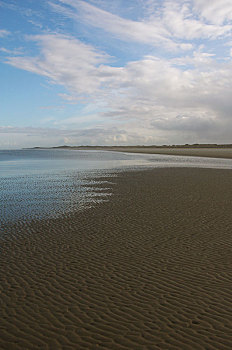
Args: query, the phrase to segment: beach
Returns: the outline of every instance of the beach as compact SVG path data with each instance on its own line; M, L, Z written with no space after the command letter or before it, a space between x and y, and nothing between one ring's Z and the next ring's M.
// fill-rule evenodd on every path
M156 154L170 155L183 156L206 157L213 158L217 158L232 159L232 148L230 147L185 147L184 146L180 147L176 146L172 147L156 147L148 146L150 147L142 146L137 146L139 147L134 146L132 147L128 146L122 147L119 146L115 147L105 147L107 150L121 152L135 153Z
M1 232L1 326L0 349L162 349L166 350L193 349L232 349L232 303L231 299L232 281L232 171L223 169L174 168L157 168L148 170L122 172L108 179L107 187L111 186L112 195L107 202L99 203L91 208L59 218L28 221L2 225Z
M210 144L206 146L202 144L200 145L186 145L160 146L106 146L65 146L53 147L53 149L58 149L81 150L110 151L128 153L155 154L166 155L185 156L202 157L215 158L232 159L232 145L218 145ZM40 147L36 147L35 149L40 149ZM46 149L51 149L50 147Z

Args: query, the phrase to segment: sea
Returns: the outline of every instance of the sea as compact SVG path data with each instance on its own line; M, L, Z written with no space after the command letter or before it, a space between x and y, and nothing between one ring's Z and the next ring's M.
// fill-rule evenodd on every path
M25 150L0 150L0 228L9 223L15 222L60 217L98 204L103 201L108 201L111 195L111 190L113 185L112 178L122 172L159 167L191 167L232 169L232 160L228 159L208 158L181 156L157 155L88 150L45 149Z

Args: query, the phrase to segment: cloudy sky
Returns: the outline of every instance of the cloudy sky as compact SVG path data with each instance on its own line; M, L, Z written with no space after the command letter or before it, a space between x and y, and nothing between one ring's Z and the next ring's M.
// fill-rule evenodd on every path
M0 105L0 148L13 148L35 146L73 145L154 144L201 143L205 142L232 143L232 0L90 0L0 0L0 72L1 82Z

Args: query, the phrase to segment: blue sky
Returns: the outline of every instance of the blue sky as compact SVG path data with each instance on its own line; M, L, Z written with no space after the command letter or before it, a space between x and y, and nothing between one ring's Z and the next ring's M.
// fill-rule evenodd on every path
M103 145L124 144L165 144L206 142L231 143L232 125L232 35L232 0L130 0L124 1L88 0L52 0L48 1L20 0L0 0L0 71L1 81L0 104L0 148L14 148L35 146L74 145L99 144Z

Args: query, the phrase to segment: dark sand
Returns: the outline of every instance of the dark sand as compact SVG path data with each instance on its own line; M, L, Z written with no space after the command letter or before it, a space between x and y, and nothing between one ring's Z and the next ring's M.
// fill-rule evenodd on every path
M0 261L1 265L1 349L163 349L167 350L208 349L232 350L232 170L172 168L125 173L113 179L113 195L108 203L103 203L67 218L21 224L3 228L2 248Z

